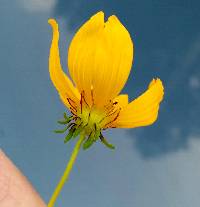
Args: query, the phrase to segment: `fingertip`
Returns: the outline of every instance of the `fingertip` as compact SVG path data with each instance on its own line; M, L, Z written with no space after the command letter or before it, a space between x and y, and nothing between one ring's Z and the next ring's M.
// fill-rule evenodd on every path
M6 157L6 156L2 148L0 148L0 163L2 159Z

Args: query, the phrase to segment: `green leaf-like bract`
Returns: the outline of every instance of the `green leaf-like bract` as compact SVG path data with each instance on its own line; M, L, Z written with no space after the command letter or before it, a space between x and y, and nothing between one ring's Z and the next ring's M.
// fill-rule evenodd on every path
M68 135L65 137L64 142L65 143L67 143L70 139L71 141L71 139L73 136L73 131L71 131L73 130L69 131Z
M82 126L78 126L75 130L73 136L74 138L78 136L80 134L84 127Z
M67 124L72 120L69 119L67 120L62 120L56 121L60 124L64 124L63 125Z
M105 138L105 136L104 138L102 134L100 134L100 139L103 144L107 147L111 149L115 149L115 146L109 143L108 142Z
M91 147L92 145L95 141L93 134L92 132L84 143L83 146L84 151L85 150Z
M63 114L64 120L59 120L58 123L67 126L63 129L53 131L56 133L65 133L69 128L69 133L65 136L64 141L64 143L66 143L71 140L71 139L76 137L85 130L85 129L88 124L84 125L83 124L81 120L74 119L75 122L70 122L73 120L73 116L69 116L69 118L66 113ZM102 136L101 129L95 124L94 123L94 127L91 131L85 142L84 142L82 147L85 150L91 147L95 141L96 142L99 138L103 144L107 147L111 149L115 149L115 146L114 146L107 141L103 135Z
M68 129L68 125L67 127L61 130L54 130L55 133L63 133Z

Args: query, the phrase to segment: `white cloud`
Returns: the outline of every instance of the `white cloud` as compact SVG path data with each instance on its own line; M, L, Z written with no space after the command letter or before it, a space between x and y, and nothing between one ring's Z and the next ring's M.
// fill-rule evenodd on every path
M100 203L99 194L104 198L109 193L109 198L112 202L112 206L124 206L124 201L127 206L140 206L156 207L160 206L165 207L173 206L180 207L186 207L191 206L195 207L199 206L200 200L199 196L200 192L200 178L199 180L200 170L199 160L200 154L200 137L189 136L189 144L187 149L178 150L172 153L152 159L145 160L137 153L137 146L133 144L135 136L130 137L126 130L113 130L112 132L108 131L107 137L110 142L116 145L116 151L111 151L106 149L99 143L89 151L87 155L83 156L81 161L82 169L81 177L79 178L79 182L86 182L82 186L82 192L86 191L94 186L98 188L98 193L94 193L92 199L98 203ZM178 127L175 127L170 130L174 137L179 136L180 132ZM88 177L88 168L84 166L90 166L90 172L92 176Z
M51 11L55 7L57 0L19 0L20 4L24 7L23 8L30 12L47 12Z
M199 78L198 78L194 76L192 76L191 78L190 76L189 82L189 86L193 89L199 89L200 87L200 82Z

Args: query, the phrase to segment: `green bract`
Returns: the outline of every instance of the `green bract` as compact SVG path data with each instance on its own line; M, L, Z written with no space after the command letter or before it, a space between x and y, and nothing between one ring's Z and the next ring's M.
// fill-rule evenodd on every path
M101 130L94 121L96 119L93 119L94 123L92 121L83 123L83 119L77 118L77 119L72 117L71 115L69 118L65 112L63 115L64 120L59 120L58 123L65 126L65 128L60 130L54 130L55 133L65 133L68 129L68 132L65 137L64 139L64 143L66 143L72 139L72 138L76 138L78 136L83 132L84 136L85 136L83 145L83 149L85 150L89 148L93 145L93 143L99 140L107 147L111 149L113 149L115 148L112 144L108 143L104 136L102 135Z

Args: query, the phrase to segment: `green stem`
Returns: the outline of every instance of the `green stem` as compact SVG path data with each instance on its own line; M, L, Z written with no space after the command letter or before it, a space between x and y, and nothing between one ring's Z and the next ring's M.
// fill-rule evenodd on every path
M84 134L81 134L79 139L75 146L70 158L70 159L64 172L64 173L56 187L52 196L48 204L48 207L53 207L63 187L65 183L68 179L70 172L72 169L72 168L77 156L83 141L85 137Z

